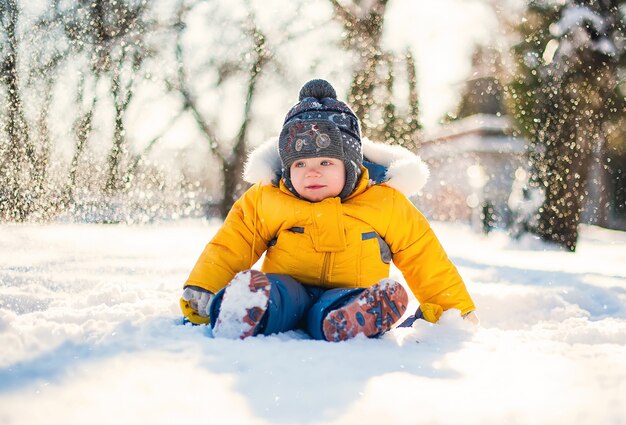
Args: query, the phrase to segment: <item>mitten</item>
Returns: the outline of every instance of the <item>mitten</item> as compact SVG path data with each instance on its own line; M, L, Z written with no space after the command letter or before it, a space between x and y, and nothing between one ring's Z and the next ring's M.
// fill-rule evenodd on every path
M203 324L207 324L210 322L208 309L209 310L210 303L215 294L203 288L196 286L188 286L184 288L180 302L181 309L185 317L192 323L198 325Z
M437 304L425 303L419 306L422 313L423 319L431 323L436 323L441 316L443 312L443 308Z
M398 325L398 327L411 327L416 320L421 319L425 320L431 323L436 323L442 314L443 312L443 308L436 304L426 303L422 303L418 308L414 315L407 318L402 324Z

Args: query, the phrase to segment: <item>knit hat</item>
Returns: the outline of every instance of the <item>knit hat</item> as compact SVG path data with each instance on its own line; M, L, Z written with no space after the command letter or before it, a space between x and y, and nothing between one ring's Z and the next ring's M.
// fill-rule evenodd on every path
M339 195L343 200L353 191L360 175L363 159L358 119L352 110L344 103L337 100L336 92L330 83L321 79L315 79L306 83L300 91L299 102L290 109L286 116L280 136L278 149L282 165L282 176L285 186L295 195L300 196L291 183L290 170L292 163L303 158L320 157L326 157L340 159L345 165L346 175L345 184Z

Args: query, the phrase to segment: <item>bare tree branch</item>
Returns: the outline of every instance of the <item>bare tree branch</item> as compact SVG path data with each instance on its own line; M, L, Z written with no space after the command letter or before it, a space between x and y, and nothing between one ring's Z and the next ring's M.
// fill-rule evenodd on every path
M202 132L206 136L211 153L222 162L226 161L219 149L220 144L213 129L206 121L199 110L196 100L192 94L187 81L186 71L184 65L182 38L185 27L183 17L188 9L185 8L178 11L178 21L176 25L176 40L175 53L177 66L178 90L183 98L184 104L184 108L190 110L195 121Z
M125 181L127 183L135 177L137 170L154 147L164 137L183 114L187 110L183 108L174 116L173 116L163 128L159 135L150 140L146 146L141 152L140 154L136 154L129 167L126 174Z
M331 4L334 8L336 14L344 23L345 27L357 25L358 19L350 12L337 0L329 0Z

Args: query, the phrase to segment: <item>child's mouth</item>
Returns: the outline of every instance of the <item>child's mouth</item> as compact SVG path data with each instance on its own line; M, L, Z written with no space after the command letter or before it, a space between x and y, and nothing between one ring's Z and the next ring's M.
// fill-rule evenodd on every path
M322 188L326 186L320 185L309 185L311 186L306 186L306 189L313 190L321 189Z

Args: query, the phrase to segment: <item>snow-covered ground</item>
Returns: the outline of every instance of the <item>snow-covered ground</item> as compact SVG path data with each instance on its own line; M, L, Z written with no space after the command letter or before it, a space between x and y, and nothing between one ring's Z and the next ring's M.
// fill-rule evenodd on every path
M585 226L577 254L542 249L536 241L511 242L503 233L483 237L460 225L434 223L435 230L464 277L477 304L481 327L473 329L450 310L436 326L419 320L412 329L394 330L378 340L358 339L341 344L306 340L300 332L236 341L209 339L206 327L182 326L178 305L181 286L202 248L216 229L217 223L197 221L146 226L77 225L73 224L0 226L0 424L360 424L626 424L626 233Z

